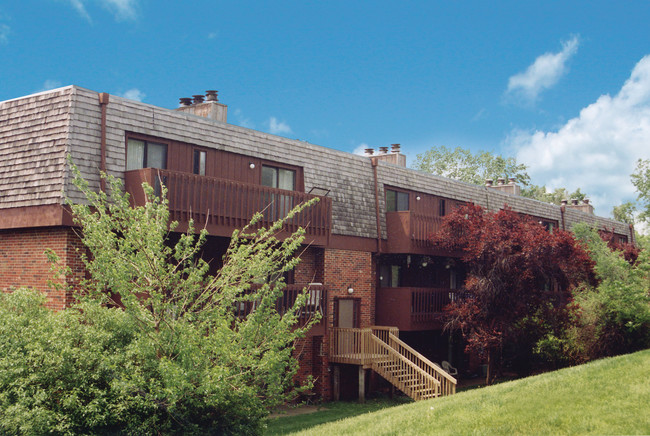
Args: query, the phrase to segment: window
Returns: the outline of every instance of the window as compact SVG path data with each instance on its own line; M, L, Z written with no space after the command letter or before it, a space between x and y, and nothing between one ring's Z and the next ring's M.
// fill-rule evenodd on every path
M445 199L440 199L439 202L439 216L445 216L446 214L446 203Z
M295 171L287 169L263 165L262 168L262 185L264 186L288 190L295 190Z
M126 171L144 168L155 168L166 169L167 157L167 145L148 141L129 138L127 142Z
M273 221L283 218L293 209L294 205L293 196L266 192L262 194L263 196L263 202L266 206L263 213L266 220ZM262 185L264 186L286 190L295 190L295 171L283 168L262 165Z
M199 150L193 150L193 173L199 175L205 175L206 165L206 152Z
M404 192L386 189L386 212L399 211L409 211L409 194Z

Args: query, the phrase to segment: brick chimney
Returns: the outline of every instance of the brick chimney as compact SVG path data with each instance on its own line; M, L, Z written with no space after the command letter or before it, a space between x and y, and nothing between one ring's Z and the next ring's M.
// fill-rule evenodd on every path
M373 158L389 163L403 167L406 167L406 156L400 153L400 144L391 144L391 153L388 152L388 147L379 147L379 155L374 155Z
M492 179L487 179L485 185L487 188L496 190L507 194L520 196L520 187L516 183L515 178L512 177L508 179L508 183L506 184L506 178L497 178L497 185L494 185Z
M227 122L227 106L218 102L218 91L212 90L207 90L205 96L201 95L194 95L193 98L180 98L180 106L175 110L223 122Z

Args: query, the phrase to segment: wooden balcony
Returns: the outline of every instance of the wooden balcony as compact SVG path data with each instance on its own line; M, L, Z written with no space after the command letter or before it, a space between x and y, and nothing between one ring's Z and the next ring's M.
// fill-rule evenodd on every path
M272 188L228 180L160 169L145 168L125 172L125 189L132 197L133 204L140 205L145 203L144 193L141 186L144 181L159 191L161 182L167 187L170 213L170 219L179 222L179 231L184 231L190 219L194 220L195 229L206 227L210 234L220 236L230 236L234 230L244 227L256 212L263 212L263 219L259 225L267 227L275 221L285 216L294 207L317 196L321 200L286 222L283 231L289 234L302 227L306 230L305 243L324 245L328 243L331 230L331 199L300 192Z
M382 325L389 325L398 327L402 331L414 331L439 329L443 327L443 308L450 303L454 295L454 290L439 288L423 288L401 287L399 288L378 288L376 296L376 323Z
M305 326L316 314L320 314L321 318L319 322L312 327L307 335L323 335L325 332L327 300L327 289L322 285L309 284L305 285L293 285L287 285L283 291L282 297L277 300L275 309L281 314L283 314L294 305L297 298L303 291L306 287L309 295L306 303L299 314L297 324L299 326ZM256 309L256 301L237 302L236 308L237 316L244 317Z
M390 253L421 253L425 254L431 252L431 245L429 242L429 237L441 228L442 222L442 217L409 211L386 212L387 242L386 251Z

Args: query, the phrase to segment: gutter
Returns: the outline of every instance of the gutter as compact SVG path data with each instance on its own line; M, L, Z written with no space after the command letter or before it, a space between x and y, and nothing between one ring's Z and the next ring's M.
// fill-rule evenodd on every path
M376 252L381 254L381 227L380 218L379 201L378 178L378 172L377 168L378 164L378 159L370 157L370 159L373 170L374 181L375 195L376 224L377 232L377 248Z
M100 93L98 94L101 113L100 134L101 138L100 151L100 171L105 174L106 172L106 138L107 130L106 125L107 111L107 107L109 103L109 93ZM105 192L106 186L106 181L104 177L100 177L100 189Z

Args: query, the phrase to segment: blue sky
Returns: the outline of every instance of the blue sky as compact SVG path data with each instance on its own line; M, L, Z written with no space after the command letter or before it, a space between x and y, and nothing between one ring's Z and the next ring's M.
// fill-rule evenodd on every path
M588 1L505 2L451 1L338 1L316 2L100 0L23 0L0 3L0 101L69 84L128 97L167 108L176 108L179 98L217 88L222 102L228 105L231 123L350 152L364 148L400 143L410 160L431 146L442 145L492 151L514 157L528 165L534 183L551 187L582 188L591 198L599 214L608 215L613 205L636 197L628 178L638 158L650 158L650 56L650 0L620 2Z

